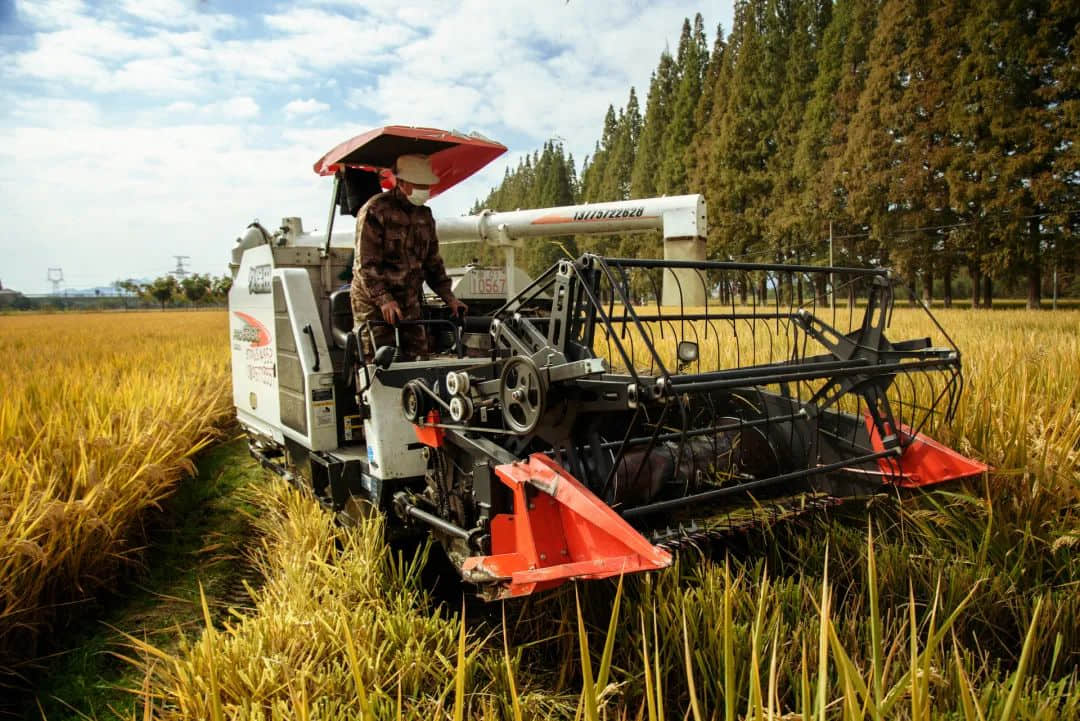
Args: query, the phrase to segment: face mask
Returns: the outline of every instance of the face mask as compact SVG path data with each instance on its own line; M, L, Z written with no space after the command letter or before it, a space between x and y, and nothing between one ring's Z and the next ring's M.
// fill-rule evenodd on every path
M425 189L413 188L412 192L406 195L406 198L413 204L417 206L424 205L430 197L430 189Z

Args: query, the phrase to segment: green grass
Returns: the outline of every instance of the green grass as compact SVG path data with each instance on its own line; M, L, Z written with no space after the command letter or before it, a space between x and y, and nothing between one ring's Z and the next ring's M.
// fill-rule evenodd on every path
M96 608L80 615L75 632L63 640L66 649L56 652L36 681L34 697L24 715L38 717L37 703L46 719L65 719L130 717L142 703L129 691L142 685L141 668L119 656L131 655L124 633L175 650L181 635L200 635L204 627L199 591L201 583L215 616L223 615L227 596L236 591L234 577L244 545L251 537L250 513L255 510L246 499L244 489L254 483L266 482L264 473L247 454L245 440L239 439L216 446L202 454L197 464L198 474L181 482L175 493L149 523L150 544L138 569L110 594L98 598Z

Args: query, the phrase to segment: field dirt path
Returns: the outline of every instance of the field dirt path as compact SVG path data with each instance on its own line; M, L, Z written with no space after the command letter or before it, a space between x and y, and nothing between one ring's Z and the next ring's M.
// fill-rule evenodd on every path
M199 456L197 477L185 479L154 519L148 519L151 540L141 564L123 583L56 634L64 640L50 658L45 660L31 696L11 718L80 719L131 718L134 711L141 716L141 703L128 689L138 688L143 680L136 666L121 657L132 655L123 634L144 639L165 650L174 650L182 636L199 634L204 626L199 599L200 584L215 618L224 618L229 607L241 609L249 602L243 582L258 584L257 575L245 557L245 549L254 541L245 487L265 481L264 471L248 456L245 439L240 438L217 445Z

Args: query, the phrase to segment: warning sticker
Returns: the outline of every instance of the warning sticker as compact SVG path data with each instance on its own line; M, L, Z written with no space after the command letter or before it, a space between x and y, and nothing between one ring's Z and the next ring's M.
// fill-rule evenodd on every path
M317 427L333 426L335 422L334 409L334 405L332 401L326 402L318 402L313 404L314 425Z
M363 438L363 425L362 416L358 415L350 415L344 417L344 436L346 441L355 441Z

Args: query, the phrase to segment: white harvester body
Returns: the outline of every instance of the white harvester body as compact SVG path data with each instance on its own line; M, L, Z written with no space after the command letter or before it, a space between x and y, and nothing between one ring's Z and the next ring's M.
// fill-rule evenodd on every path
M429 354L412 361L400 357L394 343L364 359L359 338L383 322L354 323L349 294L354 245L353 223L333 233L335 216L355 216L363 203L389 186L385 173L400 154L428 154L438 179L433 196L467 177L507 149L483 137L393 125L345 141L315 162L316 173L335 177L327 231L305 234L299 218L286 218L274 233L253 222L233 250L229 316L234 400L238 421L249 434L251 453L266 467L298 484L345 520L354 518L366 501L386 514L388 534L431 533L460 574L487 598L508 598L554 587L568 580L609 578L668 566L670 547L757 527L759 509L777 520L828 507L841 499L898 486L924 486L985 473L988 467L950 450L919 432L928 422L950 418L962 385L959 352L947 337L941 346L924 337L894 342L885 337L897 279L885 269L705 261L707 217L703 196L691 195L471 215L435 221L440 244L483 243L503 249L505 266L451 269L453 293L470 307L467 317L455 317L430 291L417 324L425 328ZM661 231L665 259L583 256L558 261L532 281L514 263L516 249L531 237ZM833 273L857 280L867 295L860 321L849 315L848 328L834 327L812 311ZM943 389L925 404L892 394L898 377L914 388ZM762 359L754 351L761 337L781 343L781 352ZM712 289L726 292L732 303L708 303ZM724 366L724 344L734 345L735 367ZM752 343L749 353L739 351L742 324ZM645 307L633 289L652 287ZM754 511L732 518L736 502ZM700 354L700 344L715 344L716 353Z

